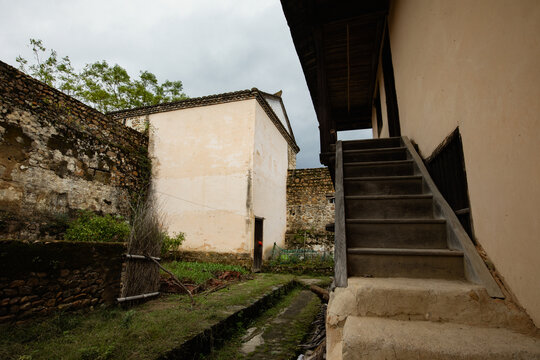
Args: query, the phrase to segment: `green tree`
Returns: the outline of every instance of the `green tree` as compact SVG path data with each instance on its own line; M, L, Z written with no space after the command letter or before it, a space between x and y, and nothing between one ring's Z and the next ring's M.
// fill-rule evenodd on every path
M139 78L132 79L126 70L118 64L111 66L104 60L88 64L80 71L75 70L68 55L59 59L56 51L51 49L47 55L47 50L40 39L30 39L30 45L33 55L32 63L21 56L16 57L16 61L19 65L20 70L51 86L52 86L102 112L107 112L180 100L187 99L186 95L182 92L183 86L181 81L171 81L159 82L154 74L148 71L140 71Z

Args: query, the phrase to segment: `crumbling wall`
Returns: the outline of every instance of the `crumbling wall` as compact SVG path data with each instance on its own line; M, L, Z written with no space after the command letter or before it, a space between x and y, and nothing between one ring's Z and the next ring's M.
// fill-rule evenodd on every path
M5 63L0 62L0 238L57 238L61 233L66 219L80 209L91 210L95 212L128 215L130 208L130 196L140 192L144 187L149 175L149 162L146 154L148 141L146 136L112 120L107 116L60 92L26 75Z
M334 234L325 230L326 225L334 222L334 190L333 185L328 168L314 168L312 169L297 169L288 171L287 190L287 221L286 244L288 248L301 248L306 247L318 250L333 250Z

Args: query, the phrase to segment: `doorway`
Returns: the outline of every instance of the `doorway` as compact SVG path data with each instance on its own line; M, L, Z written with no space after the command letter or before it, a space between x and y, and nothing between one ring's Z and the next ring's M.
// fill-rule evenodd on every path
M263 218L255 218L254 242L254 255L253 270L257 272L261 270L262 265L263 247Z

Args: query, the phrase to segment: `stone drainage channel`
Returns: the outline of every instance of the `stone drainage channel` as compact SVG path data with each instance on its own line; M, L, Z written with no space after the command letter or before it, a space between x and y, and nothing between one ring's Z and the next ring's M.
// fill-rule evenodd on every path
M193 337L179 347L164 355L159 359L204 359L208 360L247 359L261 359L284 360L297 359L302 352L301 344L306 341L313 329L313 323L325 309L319 298L309 290L309 285L318 285L321 280L313 279L304 279L300 281L292 281L284 285L274 288L273 291L254 301L251 305L239 309L227 318Z

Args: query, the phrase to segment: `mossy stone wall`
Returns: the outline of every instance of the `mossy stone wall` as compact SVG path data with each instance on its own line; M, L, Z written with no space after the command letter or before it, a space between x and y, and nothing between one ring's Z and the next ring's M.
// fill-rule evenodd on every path
M32 78L0 61L0 237L16 239L54 239L60 237L67 218L71 217L80 209L103 213L129 215L132 196L144 190L151 172L148 157L148 137L115 121L108 116L51 87Z

